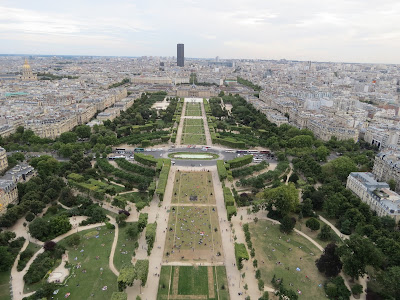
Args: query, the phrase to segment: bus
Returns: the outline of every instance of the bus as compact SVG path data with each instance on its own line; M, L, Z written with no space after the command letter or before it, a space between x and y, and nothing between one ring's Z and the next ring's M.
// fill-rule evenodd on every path
M248 152L248 150L237 150L236 153L241 154L247 154Z
M144 148L136 148L135 147L134 152L144 152Z
M249 150L248 153L251 154L259 154L259 151L257 150Z
M115 152L121 154L125 154L126 150L125 148L117 148L116 147Z
M120 158L124 158L125 160L125 156L121 155L118 155L114 156L109 156L108 159L110 160L114 160Z
M228 149L224 151L227 153L233 153L237 152L233 149Z
M261 149L260 154L270 154L271 153L270 150L262 150Z

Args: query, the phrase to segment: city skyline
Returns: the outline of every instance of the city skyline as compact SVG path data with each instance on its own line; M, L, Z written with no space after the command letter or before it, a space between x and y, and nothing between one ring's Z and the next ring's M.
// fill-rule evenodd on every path
M314 0L300 3L285 1L278 3L265 3L261 1L252 1L244 3L237 1L201 2L193 0L184 0L165 3L161 1L152 1L148 3L132 3L128 1L118 1L111 3L106 1L88 2L71 1L67 6L52 2L40 1L33 3L25 1L14 2L7 0L0 0L0 53L9 54L60 55L127 56L175 56L177 41L186 44L186 57L211 58L217 56L228 59L278 59L365 63L400 63L396 50L400 45L400 26L396 21L400 16L400 5L394 1L386 1L378 6L371 1L354 1L350 3L343 1L330 1L322 3Z

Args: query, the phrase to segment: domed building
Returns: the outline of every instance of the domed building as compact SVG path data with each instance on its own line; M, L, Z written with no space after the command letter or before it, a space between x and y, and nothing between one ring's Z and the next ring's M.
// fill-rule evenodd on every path
M29 64L28 63L27 59L25 59L25 62L22 68L22 75L20 76L20 80L23 81L37 81L37 75L33 74L33 73Z

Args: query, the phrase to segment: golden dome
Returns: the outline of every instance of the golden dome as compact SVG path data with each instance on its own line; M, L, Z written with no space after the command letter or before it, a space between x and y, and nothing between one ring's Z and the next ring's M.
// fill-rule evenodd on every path
M29 64L28 63L27 58L25 58L25 63L24 61L23 69L30 69L31 68Z

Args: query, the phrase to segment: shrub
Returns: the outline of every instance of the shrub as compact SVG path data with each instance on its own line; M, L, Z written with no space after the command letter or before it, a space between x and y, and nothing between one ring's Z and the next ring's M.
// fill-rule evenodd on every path
M319 230L320 226L320 225L319 221L315 218L311 218L306 221L306 227L307 227L314 231L317 230Z
M231 169L237 168L251 163L253 159L253 155L246 155L244 156L235 158L231 160L227 161L227 162L230 166Z
M147 223L145 237L148 245L148 249L147 251L149 256L150 254L154 244L156 233L157 223L149 223L148 225Z
M235 241L235 255L237 264L239 271L242 267L242 260L247 260L249 259L249 255L245 246L243 243L236 243Z
M221 160L217 160L217 169L220 180L222 181L226 179L228 174L223 161Z
M152 166L155 167L157 163L157 159L150 155L146 155L142 153L135 153L134 155L134 159L138 162L144 165Z
M168 180L168 176L171 165L171 160L169 159L163 159L163 161L164 163L160 173L158 185L156 191L157 195L159 196L160 200L163 200L163 195L164 197L165 190Z
M236 217L237 211L237 210L235 206L228 206L226 207L227 211L227 217L229 221L230 221L233 215L235 215Z

